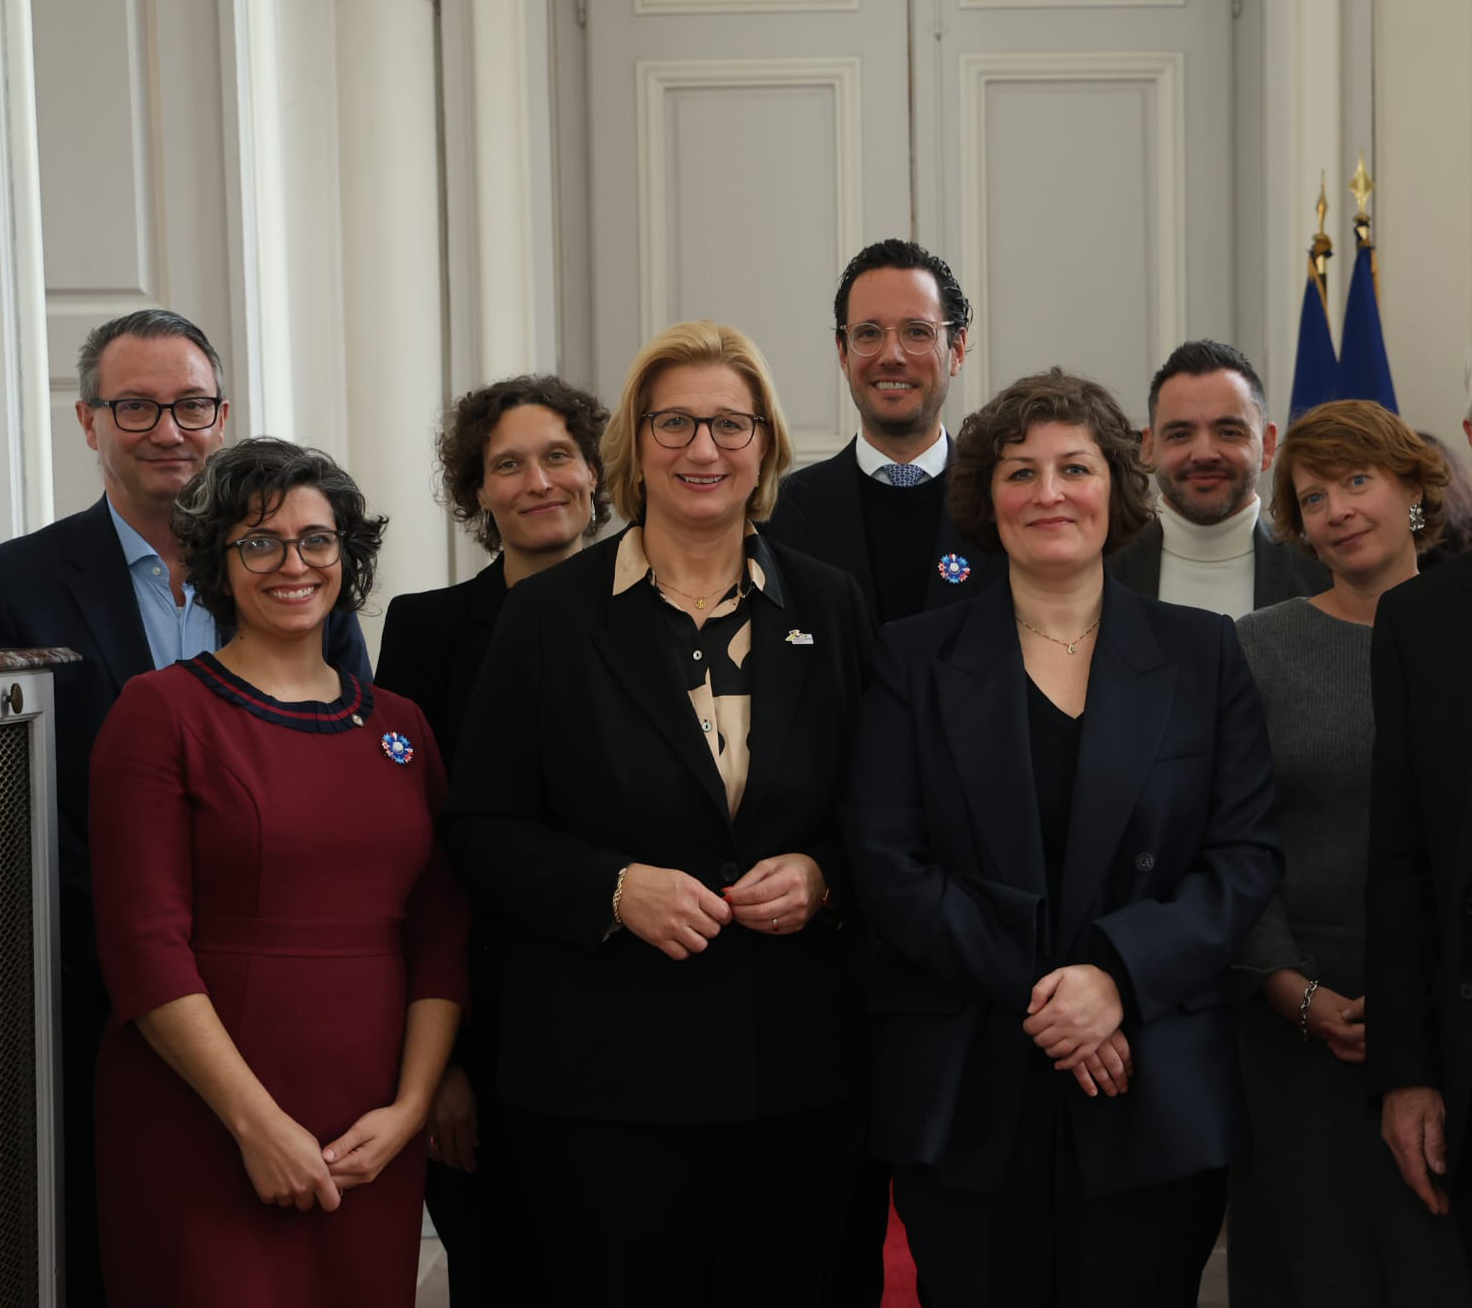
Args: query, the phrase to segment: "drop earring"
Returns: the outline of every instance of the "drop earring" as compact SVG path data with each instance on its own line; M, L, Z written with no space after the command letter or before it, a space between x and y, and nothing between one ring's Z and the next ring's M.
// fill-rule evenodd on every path
M1413 533L1422 530L1426 524L1425 514L1421 502L1417 501L1411 504L1408 511L1410 529Z

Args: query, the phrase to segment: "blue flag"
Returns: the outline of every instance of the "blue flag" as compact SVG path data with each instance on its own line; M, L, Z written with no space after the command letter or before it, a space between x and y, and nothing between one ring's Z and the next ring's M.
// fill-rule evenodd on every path
M1309 272L1302 306L1294 377L1289 414L1290 423L1307 410L1337 397L1339 370L1329 329L1328 319L1315 276Z
M1341 343L1338 392L1340 398L1376 401L1391 412L1399 413L1387 356L1375 292L1370 246L1358 249L1347 301Z

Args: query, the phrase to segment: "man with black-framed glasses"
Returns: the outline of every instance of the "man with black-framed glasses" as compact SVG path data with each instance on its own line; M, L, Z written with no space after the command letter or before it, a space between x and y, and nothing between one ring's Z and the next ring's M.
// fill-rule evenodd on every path
M842 275L834 303L834 331L839 365L861 420L856 438L835 456L795 472L787 478L765 533L853 574L879 622L889 621L974 595L995 563L957 535L946 503L946 472L954 446L940 419L950 382L964 364L971 307L947 264L911 241L891 239L870 245L852 259Z
M54 667L61 912L63 1109L67 1302L104 1304L97 1259L92 1130L92 1067L109 1007L98 970L94 944L87 835L88 763L92 741L128 678L218 648L229 637L194 599L169 522L175 496L223 442L229 410L219 355L199 327L166 309L145 309L108 322L91 331L78 356L79 394L76 410L87 443L97 454L105 493L90 508L0 546L0 648L67 647L83 660ZM328 625L327 658L365 680L371 677L365 647L354 614L334 614Z

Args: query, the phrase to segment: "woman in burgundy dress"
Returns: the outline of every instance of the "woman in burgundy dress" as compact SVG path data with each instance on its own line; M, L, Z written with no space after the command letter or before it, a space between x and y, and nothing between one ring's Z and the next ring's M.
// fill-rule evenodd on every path
M220 452L180 495L174 521L197 596L233 636L219 651L128 682L93 750L91 813L99 950L114 1009L99 1059L97 1097L99 1207L105 1275L110 1306L411 1305L414 1297L423 1175L421 1128L455 1033L464 993L465 906L435 847L431 818L445 783L433 741L416 706L329 667L322 654L327 614L364 603L384 522L367 516L358 488L325 454L262 438Z

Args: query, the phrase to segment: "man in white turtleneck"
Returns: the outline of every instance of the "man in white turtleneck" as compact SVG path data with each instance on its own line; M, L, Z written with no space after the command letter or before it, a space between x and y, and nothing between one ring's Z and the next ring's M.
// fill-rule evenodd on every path
M1270 466L1276 445L1277 427L1268 421L1262 383L1245 356L1230 346L1202 339L1178 346L1153 379L1149 397L1150 424L1143 432L1142 454L1154 470L1160 497L1160 518L1108 561L1113 574L1131 587L1164 600L1210 609L1233 617L1297 595L1312 595L1330 584L1324 569L1292 545L1277 541L1255 488L1259 474Z

